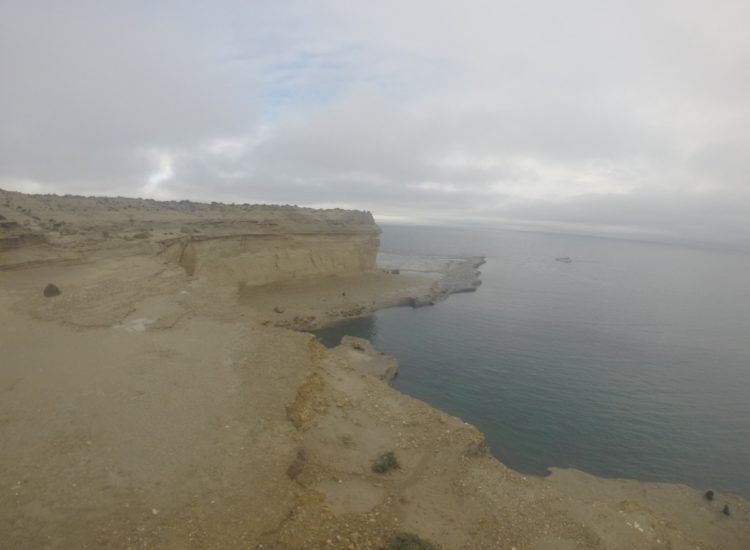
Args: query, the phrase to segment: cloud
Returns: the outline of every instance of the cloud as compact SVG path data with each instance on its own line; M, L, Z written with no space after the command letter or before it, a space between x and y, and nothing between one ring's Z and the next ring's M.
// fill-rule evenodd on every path
M750 35L744 31L750 8L744 1L620 2L509 2L386 1L365 5L334 0L311 2L126 3L116 7L93 2L69 2L64 9L43 1L0 6L0 186L38 191L100 193L212 200L368 207L383 218L453 223L513 223L539 227L743 243L750 243L750 227L744 214L750 212Z
M253 123L252 79L247 79L217 61L200 43L192 42L190 29L167 24L168 20L151 17L149 11L92 3L28 3L4 3L0 20L0 112L3 122L0 132L0 175L7 179L24 178L37 180L59 189L95 187L106 191L108 185L131 185L150 178L155 150L179 150L210 136L244 131L245 126Z

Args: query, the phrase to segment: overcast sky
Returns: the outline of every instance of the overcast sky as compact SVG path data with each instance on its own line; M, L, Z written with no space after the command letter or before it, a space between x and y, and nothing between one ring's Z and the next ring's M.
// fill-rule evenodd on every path
M350 207L371 210L379 220L433 223L493 223L517 226L750 244L750 4L747 0L609 1L337 1L209 2L0 0L0 188L25 191Z

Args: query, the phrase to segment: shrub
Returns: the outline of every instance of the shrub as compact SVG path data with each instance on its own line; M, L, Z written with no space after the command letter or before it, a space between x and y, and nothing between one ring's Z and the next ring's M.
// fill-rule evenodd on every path
M390 538L386 543L383 550L439 550L438 546L412 533L397 533Z
M378 473L386 473L392 470L399 469L400 465L393 451L390 451L385 453L375 460L372 466L372 471Z
M42 294L46 297L53 297L58 296L61 294L61 290L54 284L53 283L49 283L44 289Z

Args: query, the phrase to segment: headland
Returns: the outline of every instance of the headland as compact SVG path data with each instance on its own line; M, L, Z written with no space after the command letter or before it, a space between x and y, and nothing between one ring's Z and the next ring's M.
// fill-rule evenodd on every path
M750 547L750 508L743 498L678 485L598 478L578 471L553 469L547 477L527 476L505 467L487 452L483 436L472 426L392 389L387 383L397 367L397 359L382 355L365 341L350 339L328 350L306 331L390 306L435 304L454 292L477 289L479 259L377 258L379 230L370 213L277 206L204 204L116 198L39 196L0 191L0 486L0 537L9 548L314 548L371 549L386 547L404 532L448 549L629 549L634 548L725 549ZM43 290L52 283L60 294Z

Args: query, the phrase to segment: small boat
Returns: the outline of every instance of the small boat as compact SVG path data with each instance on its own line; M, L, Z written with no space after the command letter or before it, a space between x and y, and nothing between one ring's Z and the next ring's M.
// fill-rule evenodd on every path
M566 256L562 257L559 257L555 258L555 261L565 263L571 263L572 261L572 259L570 257Z

